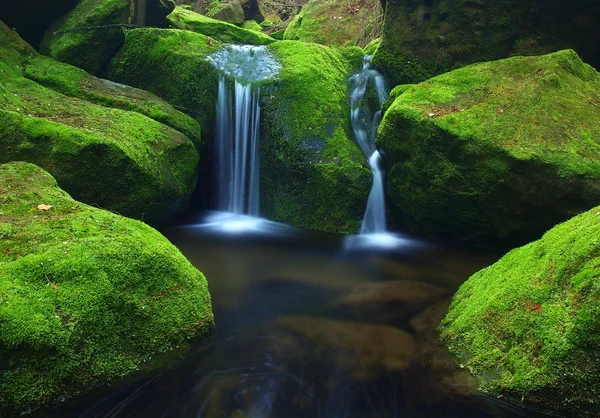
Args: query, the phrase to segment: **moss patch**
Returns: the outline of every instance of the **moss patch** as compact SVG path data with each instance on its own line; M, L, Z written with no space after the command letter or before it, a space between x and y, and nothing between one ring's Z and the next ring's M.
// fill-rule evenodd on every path
M196 183L198 155L193 143L183 134L140 113L105 107L59 93L24 77L25 74L44 72L43 68L51 68L51 61L44 61L26 44L4 25L0 25L0 73L4 81L0 86L0 163L17 160L35 163L52 173L66 190L80 200L107 208L128 216L142 218L149 222L167 222L185 209ZM53 69L66 72L57 78L68 77L70 67ZM101 92L88 95L106 97Z
M376 0L362 0L354 2L335 0L311 0L302 7L300 12L287 27L284 36L285 40L298 40L308 42L314 42L325 45L334 46L351 46L356 45L363 47L371 41L377 34L377 20L381 12L380 2Z
M504 244L529 240L555 224L600 203L600 110L597 106L600 88L600 77L594 69L583 63L573 51L568 50L539 57L516 57L500 61L473 65L439 76L408 89L396 99L384 116L379 132L379 143L387 153L391 164L388 177L388 191L395 220L412 231L429 235L444 235L452 239Z
M156 231L141 222L129 219L79 203L58 187L53 177L39 168L28 163L11 163L0 166L0 302L0 356L3 362L0 377L0 410L9 415L28 410L112 381L136 370L155 353L168 351L185 339L209 333L213 325L210 298L204 276L190 264L177 249ZM38 209L41 204L52 206L49 210Z
M281 41L268 47L284 67L279 76L262 87L263 104L261 134L262 148L261 213L272 219L311 229L348 233L356 233L365 208L371 177L370 171L363 166L365 159L357 146L353 143L350 131L348 93L346 81L352 70L351 65L338 52L323 46L293 41Z
M512 402L521 403L528 407L567 416L596 416L600 411L598 403L600 396L598 349L600 343L600 206L553 228L538 241L510 252L495 264L473 275L459 289L441 326L443 340L459 358L461 363L479 378L482 391L495 395L502 394Z
M129 15L130 6L128 0L81 0L77 5L63 20L49 28L42 41L41 51L55 59L80 67L93 74L99 74L105 67L123 43L125 35L122 27L115 27L115 25L126 23Z
M275 42L276 40L265 34L254 31L255 30L246 29L218 20L208 17L202 15L178 6L167 18L171 25L176 28L195 32L212 37L226 43L260 45L266 45Z

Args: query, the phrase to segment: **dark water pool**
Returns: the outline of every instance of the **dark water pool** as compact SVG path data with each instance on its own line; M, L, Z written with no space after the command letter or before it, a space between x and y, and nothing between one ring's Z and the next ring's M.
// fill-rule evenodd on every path
M169 369L64 405L59 410L38 415L53 417L107 417L294 418L493 417L514 417L531 416L496 399L475 394L474 383L438 342L434 328L441 318L451 294L469 275L497 259L498 255L475 254L459 249L402 238L394 250L348 249L348 242L336 235L316 234L274 226L257 226L257 234L239 233L237 226L226 230L184 224L162 232L207 276L212 296L217 327L213 336L195 344L185 358Z

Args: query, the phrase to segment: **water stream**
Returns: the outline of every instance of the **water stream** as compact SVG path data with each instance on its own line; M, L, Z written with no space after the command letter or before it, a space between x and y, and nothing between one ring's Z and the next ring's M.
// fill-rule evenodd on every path
M355 139L363 153L368 159L369 166L373 174L373 183L369 195L366 209L361 226L360 234L382 234L387 232L384 188L383 187L383 174L381 156L375 145L375 140L378 126L381 119L381 109L388 95L384 85L383 76L375 70L371 68L370 63L371 56L367 55L364 59L362 70L348 79L351 92L351 111L350 118ZM378 110L372 113L367 98L370 89L376 93Z

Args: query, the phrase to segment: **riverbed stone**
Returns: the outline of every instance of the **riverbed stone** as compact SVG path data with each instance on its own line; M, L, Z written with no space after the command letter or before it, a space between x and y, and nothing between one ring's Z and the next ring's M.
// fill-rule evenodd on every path
M600 372L598 349L600 345L600 293L599 278L600 207L596 207L549 230L541 239L511 251L496 263L474 274L459 289L440 328L444 342L457 357L457 361L477 377L480 390L491 395L500 395L514 403L564 416L595 416L599 411L600 385L597 378Z
M2 360L0 375L0 416L13 416L81 394L95 387L113 382L136 371L141 365L159 353L169 351L188 338L208 335L213 326L210 297L205 279L166 238L147 225L73 200L49 173L29 163L14 162L0 165L0 294L0 353Z
M282 64L281 74L261 86L262 110L261 140L263 149L261 153L261 214L271 219L300 227L324 231L350 233L357 233L365 209L372 178L364 157L353 139L350 127L347 80L354 69L339 51L324 46L296 41L279 41L267 47Z
M4 80L0 87L0 163L17 160L35 163L47 170L59 181L62 187L79 200L156 224L169 222L186 209L196 183L198 166L198 153L192 141L182 133L151 118L155 117L185 131L191 131L197 124L190 118L176 111L159 99L148 94L104 83L72 67L40 56L5 25L0 24L0 71Z
M439 286L424 282L405 280L390 280L392 281L377 282L360 285L348 291L332 303L331 311L344 317L372 323L395 324L405 320L416 313L450 295L448 290Z
M103 70L124 42L125 32L122 26L128 23L130 8L130 0L80 0L75 8L59 21L47 30L40 47L41 52L57 60L71 64L81 68L92 74L97 75Z
M600 69L600 28L594 17L600 15L600 3L595 0L583 0L575 3L568 0L499 0L495 1L473 0L422 0L416 1L386 0L382 42L373 59L373 65L385 75L391 85L420 82L435 75L476 62L501 59L514 55L539 55L570 48L574 49L589 63Z
M388 164L387 191L392 217L399 226L418 234L464 242L501 246L509 246L535 239L553 225L600 203L600 75L590 66L582 62L574 51L566 50L538 57L515 57L503 60L472 65L434 78L404 90L385 113L378 132L378 144L386 151Z

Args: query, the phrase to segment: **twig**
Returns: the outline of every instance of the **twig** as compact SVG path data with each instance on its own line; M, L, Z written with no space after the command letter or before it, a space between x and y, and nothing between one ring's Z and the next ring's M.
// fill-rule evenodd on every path
M596 107L596 108L600 109L600 105L597 104L592 101L592 99L589 99L589 103Z

